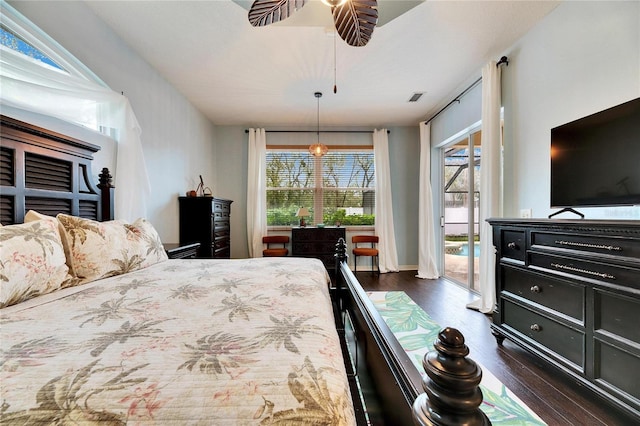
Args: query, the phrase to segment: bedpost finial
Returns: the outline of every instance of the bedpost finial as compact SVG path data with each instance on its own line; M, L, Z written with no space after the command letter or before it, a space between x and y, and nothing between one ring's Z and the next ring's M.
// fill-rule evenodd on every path
M99 182L98 187L101 188L106 187L104 188L109 188L113 187L112 182L112 176L109 171L109 169L105 167L99 175Z
M423 363L424 370L427 374L423 380L423 388L425 392L416 399L413 406L413 417L416 425L446 425L461 424L477 426L492 424L487 416L478 408L484 399L479 385L482 378L482 370L474 361L466 357L469 353L469 349L465 343L464 337L461 332L454 328L447 327L440 331L434 345L435 351L430 351L424 356Z
M335 252L334 256L338 262L340 262L344 261L347 257L347 246L345 241L343 238L339 238L338 241L335 246Z

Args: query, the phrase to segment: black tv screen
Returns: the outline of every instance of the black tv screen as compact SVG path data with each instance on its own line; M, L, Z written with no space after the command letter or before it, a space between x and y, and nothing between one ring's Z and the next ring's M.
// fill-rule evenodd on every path
M640 205L640 97L625 103L557 127L551 130L551 207L572 208L570 207Z

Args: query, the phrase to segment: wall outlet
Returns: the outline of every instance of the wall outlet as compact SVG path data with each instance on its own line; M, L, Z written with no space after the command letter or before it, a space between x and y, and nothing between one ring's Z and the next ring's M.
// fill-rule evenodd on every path
M532 209L530 208L526 209L521 209L520 212L520 218L531 218L532 216Z

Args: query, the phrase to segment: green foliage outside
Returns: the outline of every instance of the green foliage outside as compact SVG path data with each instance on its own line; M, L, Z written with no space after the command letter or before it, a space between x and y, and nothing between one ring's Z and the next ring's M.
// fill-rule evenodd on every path
M344 209L334 209L331 211L325 211L323 215L323 223L327 226L334 226L336 222L340 222L342 226L360 226L369 225L373 226L375 223L375 215L371 214L353 215L347 215ZM275 209L269 209L267 213L267 222L268 226L298 226L300 218L296 217L297 207L283 207ZM309 209L311 217L305 218L308 225L313 225L313 209Z
M462 234L460 235L446 235L445 237L445 241L456 242L467 242L468 240L468 235L466 234ZM478 242L479 240L479 235L474 235L474 241Z
M323 215L323 220L326 225L333 225L338 221L344 226L373 225L375 224L375 215L371 214L364 214L360 215L356 214L350 215L346 215L346 211L341 209L336 209L332 211L325 211Z

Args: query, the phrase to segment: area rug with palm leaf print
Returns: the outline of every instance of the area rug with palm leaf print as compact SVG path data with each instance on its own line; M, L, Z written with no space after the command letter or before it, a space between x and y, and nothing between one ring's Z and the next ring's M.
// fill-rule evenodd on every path
M405 293L401 291L383 291L366 293L398 341L402 346L418 370L425 375L422 363L425 354L431 350L439 332L442 328ZM480 386L483 393L483 402L480 407L494 425L546 425L543 421L488 370L480 365L483 374ZM472 353L469 358L474 359Z

